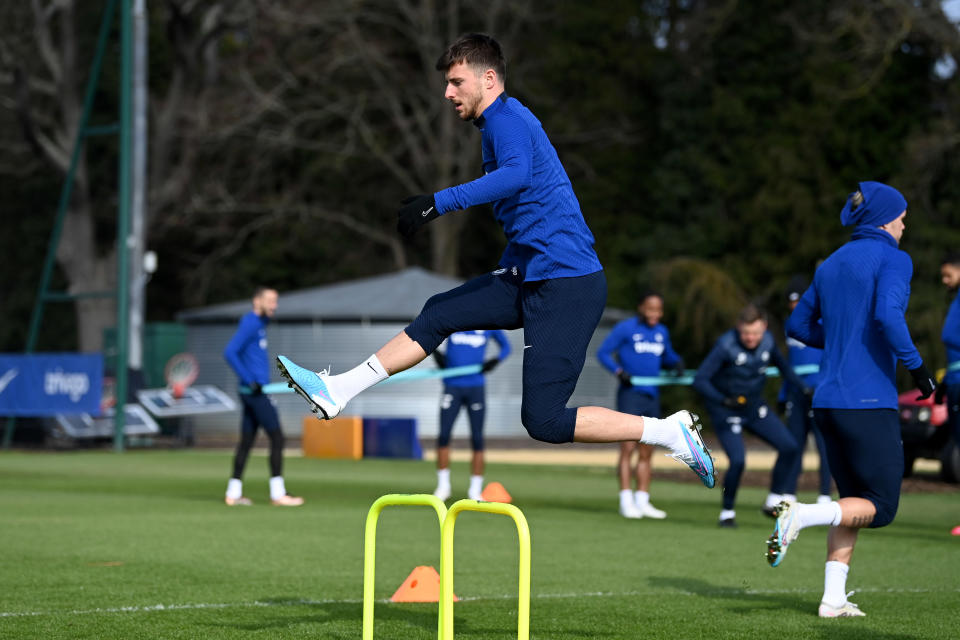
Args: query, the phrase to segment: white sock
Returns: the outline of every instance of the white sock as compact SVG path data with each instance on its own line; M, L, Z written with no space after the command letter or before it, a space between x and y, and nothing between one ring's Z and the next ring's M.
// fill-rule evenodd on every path
M771 491L766 498L765 503L765 507L770 508L775 506L781 502L784 498L783 494L772 493Z
M785 501L795 503L797 502L797 496L794 494L782 494L782 500Z
M278 500L287 494L283 477L281 476L270 477L269 481L271 500Z
M725 509L720 512L719 520L735 519L735 510L729 510Z
M390 376L374 353L365 361L351 370L339 375L331 376L327 379L327 383L338 403L345 405L355 396Z
M484 477L481 475L471 475L469 487L468 492L468 496L477 496L481 494L483 490L483 481Z
M849 565L838 561L827 561L825 567L824 591L822 602L835 607L841 606L847 602L846 591L846 581L849 570Z
M649 444L661 446L671 450L679 449L683 442L682 438L682 434L675 420L666 420L644 416L643 418L643 432L640 442L645 444Z
M650 496L648 492L644 491L636 491L634 494L634 501L637 507L641 509L649 505L650 500Z
M242 497L242 480L235 478L230 478L228 481L228 485L225 498L236 499Z
M824 504L829 503L833 500L829 494L822 494L818 496L816 500L817 504Z
M438 488L445 488L449 489L450 485L450 468L446 468L442 469L437 469L437 484Z
M796 505L799 524L801 529L811 526L835 526L839 525L842 517L842 512L839 503L833 501L825 504L807 504L801 503Z
M619 491L620 506L624 508L628 508L634 505L633 499L633 495L632 491L628 489L624 489Z

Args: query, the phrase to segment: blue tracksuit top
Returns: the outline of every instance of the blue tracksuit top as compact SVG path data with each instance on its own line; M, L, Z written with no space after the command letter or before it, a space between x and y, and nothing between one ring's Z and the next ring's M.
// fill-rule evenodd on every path
M241 318L237 330L225 348L224 356L230 366L239 378L240 384L245 385L255 382L265 386L269 381L269 371L266 330L268 319L250 311Z
M639 318L635 317L619 322L612 330L598 349L597 356L601 364L614 374L621 368L632 376L658 376L661 368L675 366L682 359L673 349L667 328L661 324L651 326ZM632 386L634 390L642 392L653 397L659 397L659 388L655 386Z
M909 301L912 261L889 233L876 228L858 227L849 241L828 257L817 270L814 279L788 320L787 334L806 344L824 349L821 365L822 379L813 397L813 407L837 409L896 409L898 405L895 378L897 359L901 360L909 370L922 365L922 360L911 339L904 315Z
M944 323L941 337L946 349L947 360L948 366L955 362L960 362L960 294L954 298L950 306ZM948 371L944 379L944 383L950 385L960 384L960 370L955 371Z
M446 367L449 368L480 364L484 362L486 347L491 337L498 343L500 350L498 356L500 360L504 360L509 356L511 349L509 342L503 331L499 330L474 330L454 333L447 338L446 359ZM444 378L444 386L463 387L484 385L484 373L479 373Z
M495 216L505 232L508 244L498 264L502 268L518 267L527 281L580 276L600 271L602 267L593 247L594 238L584 219L569 179L552 145L537 118L517 100L503 93L473 123L482 131L482 158L485 175L470 182L434 193L438 213L442 214L480 204L492 203Z
M727 397L744 396L747 400L747 406L755 406L764 402L763 394L767 379L766 371L768 366L776 366L787 381L802 388L805 384L790 368L778 349L771 333L766 331L757 347L748 350L741 343L736 329L731 329L720 337L697 371L693 384L694 388L710 402L721 403Z

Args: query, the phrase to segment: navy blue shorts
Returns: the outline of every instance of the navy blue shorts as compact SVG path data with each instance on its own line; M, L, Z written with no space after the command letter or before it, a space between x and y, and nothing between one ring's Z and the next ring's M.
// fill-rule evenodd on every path
M484 451L483 429L485 413L485 385L473 386L463 386L445 385L441 399L440 422L440 429L437 443L439 448L449 446L453 426L461 407L465 407L469 418L471 433L471 441L472 451Z
M814 408L814 415L825 441L829 466L841 498L857 497L869 500L875 505L877 512L870 526L874 529L891 523L897 511L904 468L904 460L898 411L891 409L828 409Z
M659 397L655 397L643 392L635 390L628 386L623 385L618 389L617 398L617 410L623 413L639 416L646 416L654 418L660 418L660 402Z
M428 353L432 353L448 335L459 331L489 329L524 329L523 368L523 386L521 421L533 439L554 443L573 442L577 410L567 406L585 362L587 348L604 309L607 289L603 270L584 276L527 282L514 269L499 269L470 280L459 287L430 298L419 315L404 331Z

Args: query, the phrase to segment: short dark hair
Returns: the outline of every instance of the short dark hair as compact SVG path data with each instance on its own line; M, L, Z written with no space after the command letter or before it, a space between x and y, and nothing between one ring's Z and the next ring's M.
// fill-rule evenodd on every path
M449 46L437 61L436 69L440 71L447 71L453 64L464 63L470 66L494 70L503 83L506 78L506 63L499 43L488 35L477 33L470 33L462 36Z
M960 252L950 252L945 255L941 261L940 266L949 264L951 265L960 266Z
M644 303L647 299L651 297L655 297L659 298L663 301L663 297L658 291L651 288L640 288L637 299L637 304L640 305Z
M741 310L738 316L738 325L751 324L758 321L768 322L767 312L757 305L752 303L750 303Z

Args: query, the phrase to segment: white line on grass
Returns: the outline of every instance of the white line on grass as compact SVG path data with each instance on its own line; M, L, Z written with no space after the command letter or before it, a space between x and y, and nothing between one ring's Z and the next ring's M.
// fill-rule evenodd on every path
M199 603L165 604L51 611L26 611L0 612L0 618L58 615L76 615L134 613L212 609L307 606L334 604L362 604L362 599L290 599L288 600L236 602L230 603ZM706 595L735 596L750 595L763 596L767 595L820 593L819 589L794 588L790 589L731 589L718 588L698 592L678 590L668 593L691 596ZM568 599L588 597L629 597L665 595L665 590L645 591L566 593L544 593L531 595L531 599ZM950 589L937 589L904 587L896 588L872 588L868 587L855 590L859 593L892 593L896 594L925 593L960 593L960 588ZM460 597L461 602L517 599L516 593L484 596ZM378 604L388 603L390 599L377 599Z

